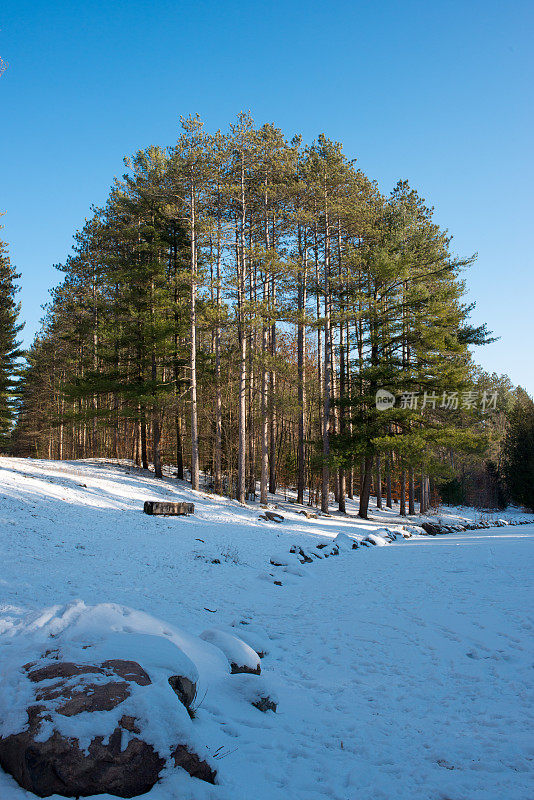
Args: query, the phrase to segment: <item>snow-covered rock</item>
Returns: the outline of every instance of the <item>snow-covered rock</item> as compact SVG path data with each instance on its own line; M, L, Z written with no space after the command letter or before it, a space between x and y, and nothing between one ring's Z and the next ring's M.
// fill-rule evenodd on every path
M270 559L270 563L274 566L287 566L291 563L291 559L289 553L280 552L271 555Z
M53 795L78 796L106 793L127 797L145 793L157 782L163 768L182 767L193 776L214 783L215 773L191 741L191 723L187 708L188 692L178 700L172 686L172 678L183 680L193 696L198 674L196 666L186 653L168 637L143 631L150 618L140 614L136 631L135 614L128 609L112 606L87 607L81 602L51 609L37 618L19 638L4 665L0 690L0 765L25 789L41 796Z
M358 548L356 540L344 533L340 533L333 539L333 544L341 551L346 551Z
M212 628L205 631L201 634L200 638L216 647L223 652L229 662L232 673L247 673L260 674L261 670L260 659L256 651L254 650L240 638L221 629Z
M232 683L232 688L238 696L261 711L276 711L279 701L278 696L274 688L267 682L263 676L257 677L251 674L241 674L234 677Z
M266 633L253 625L252 626L248 623L244 624L243 621L237 621L232 624L232 630L228 632L236 635L256 652L261 660L269 653L271 645L270 641Z
M366 538L362 541L370 543L377 546L383 546L387 545L386 538L378 533L371 533L364 537Z

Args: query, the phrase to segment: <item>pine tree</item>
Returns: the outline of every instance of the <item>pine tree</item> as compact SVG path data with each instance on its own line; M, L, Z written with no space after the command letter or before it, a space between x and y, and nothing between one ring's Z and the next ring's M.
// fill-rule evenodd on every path
M508 427L503 446L503 471L511 498L516 504L523 505L534 511L534 403L527 393L520 389L517 392L517 399L508 419Z
M17 322L20 306L14 299L18 290L16 283L20 276L11 265L6 244L0 239L0 447L4 447L7 443L13 424L15 412L15 394L18 369L18 360L22 354L19 348L20 344L17 340L18 335L22 329L23 325Z

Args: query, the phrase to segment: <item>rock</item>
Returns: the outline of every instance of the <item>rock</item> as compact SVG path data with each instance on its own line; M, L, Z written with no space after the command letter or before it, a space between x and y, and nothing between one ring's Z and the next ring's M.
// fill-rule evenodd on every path
M255 651L261 660L269 653L271 645L270 640L264 631L249 625L249 623L240 622L242 623L232 623L232 628L238 628L232 633L238 633L238 636Z
M284 521L284 517L281 515L274 512L268 511L266 511L264 516L270 521L272 521L276 523L280 523Z
M230 665L231 674L247 673L258 675L261 673L260 659L257 653L251 647L238 637L221 629L213 628L205 631L201 634L200 638L208 642L221 650L226 657Z
M143 510L145 514L154 515L189 515L194 513L194 504L185 502L172 502L150 501L145 501Z
M140 708L139 688L150 692L152 682L148 674L139 663L131 660L116 659L86 664L61 660L61 654L55 651L42 658L45 663L33 662L22 667L19 683L27 680L29 687L21 686L21 696L33 697L26 707L27 724L19 730L0 738L0 766L16 780L21 787L41 797L57 794L68 797L80 797L98 794L108 794L127 798L146 793L154 786L167 762L142 736L142 722L130 711L128 701L135 693L136 705L132 708ZM214 784L216 773L184 744L179 742L172 753L175 765L180 766L196 777ZM69 735L61 731L61 718L75 718L80 714L84 715L79 730L95 732L90 740L81 744L69 722ZM189 699L194 687L181 678L180 688L185 700ZM119 717L112 713L123 703L126 711ZM95 713L94 730L86 716ZM147 712L151 706L149 693L146 700Z
M165 760L158 755L151 746L137 739L130 741L122 751L122 731L118 726L110 736L108 744L104 745L101 737L94 737L87 751L80 750L78 740L64 737L56 731L44 743L35 740L40 727L34 716L31 720L28 730L0 740L0 764L5 771L11 774L21 787L41 797L57 794L69 797L77 797L105 793L127 798L148 792L157 781Z
M265 697L261 697L256 701L252 702L252 705L264 713L271 711L276 712L277 708L277 704L267 696Z
M344 533L340 533L333 539L333 544L341 550L352 550L355 540Z
M441 527L435 523L427 522L422 522L421 526L425 532L429 535L434 536L441 532Z
M301 563L312 563L313 560L304 549L300 547L298 550L299 559Z
M182 703L191 714L191 706L196 696L197 690L196 683L192 682L190 679L184 676L175 675L169 677L168 681L171 687Z
M366 543L377 546L385 546L387 543L386 539L381 535L377 533L371 533L362 541L362 545Z
M215 783L216 774L206 762L201 760L198 756L184 745L178 745L172 753L175 767L180 767L187 771L191 776L212 784Z

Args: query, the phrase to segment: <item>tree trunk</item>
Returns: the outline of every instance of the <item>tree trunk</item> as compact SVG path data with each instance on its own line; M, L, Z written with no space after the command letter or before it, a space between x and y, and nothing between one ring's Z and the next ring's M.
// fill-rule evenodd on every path
M222 409L221 382L221 328L219 322L219 315L221 311L221 240L222 236L221 223L220 196L220 191L218 191L218 212L217 245L216 290L217 321L215 333L215 377L216 387L215 410L215 431L214 454L214 490L216 494L222 494Z
M274 361L276 354L276 323L274 320L271 325L271 358L272 364L270 374L269 426L270 430L269 457L269 492L273 495L276 491L277 486L276 467L276 373L274 367ZM271 302L274 313L276 303L276 288L275 277L272 275L271 284Z
M182 418L179 413L175 417L176 450L177 478L183 481L184 477L183 452Z
M387 465L386 486L387 496L386 501L386 505L389 509L393 507L392 494L391 469L391 453L388 456Z
M400 516L406 516L406 472L404 468L401 470L400 487Z
M237 494L238 502L245 504L246 500L246 372L246 341L244 311L245 287L245 227L246 217L244 171L244 155L242 151L241 156L241 212L239 228L239 244L237 256L238 264L238 333L240 366L239 375L238 404L238 459Z
M256 493L256 476L255 472L256 452L255 424L254 415L255 376L254 369L254 354L256 347L256 330L255 328L249 332L249 352L248 356L249 364L248 410L248 470L249 474L248 479L248 498L255 501ZM256 298L255 285L256 281L253 277L251 269L249 277L249 300L251 308L255 307Z
M368 519L368 510L372 479L373 457L369 456L365 458L361 493L358 516L364 519Z
M147 438L147 426L145 417L145 413L146 412L142 411L141 426L141 460L143 469L148 470Z
M162 468L161 445L161 428L159 416L156 412L153 417L153 459L156 478L163 478Z
M408 513L410 516L415 515L415 503L414 501L415 497L414 474L414 470L413 466L409 466L409 483L408 487L409 507Z
M382 509L382 481L381 460L381 456L377 453L376 462L376 505L377 509Z
M260 469L260 503L265 506L268 501L269 457L269 424L268 391L269 383L267 365L267 357L269 341L269 334L268 321L265 317L269 304L269 275L266 263L263 275L263 291L262 298L263 302L262 339L262 355L260 413L261 418L260 429L260 447L261 451L260 458L261 462ZM264 179L264 243L266 251L270 251L270 238L268 216L267 177Z
M306 419L306 396L305 373L305 329L304 318L306 305L307 255L306 241L304 243L304 265L298 277L298 342L297 346L298 352L298 396L299 418L298 427L297 502L303 505L306 482L306 445L305 441ZM301 235L299 226L299 241Z
M323 395L323 432L322 441L323 445L322 452L322 482L321 509L324 513L328 513L329 507L330 462L330 429L331 388L330 384L331 368L331 337L330 314L330 232L326 188L324 194L325 204L325 240L324 289L325 314L324 331L324 372Z
M268 430L269 426L268 409L268 373L265 362L267 354L268 344L268 328L264 321L262 328L262 366L261 389L261 464L260 487L260 503L265 506L268 501L267 495L269 471L269 451ZM266 303L268 291L267 290L267 280L265 277L264 288L264 303Z
M192 175L191 178L191 190L190 194L191 208L191 222L190 226L191 244L191 268L190 311L191 317L190 332L190 378L191 422L191 486L193 490L199 490L199 464L198 431L197 386L196 359L196 314L197 274L196 265L197 261L196 244L196 201Z

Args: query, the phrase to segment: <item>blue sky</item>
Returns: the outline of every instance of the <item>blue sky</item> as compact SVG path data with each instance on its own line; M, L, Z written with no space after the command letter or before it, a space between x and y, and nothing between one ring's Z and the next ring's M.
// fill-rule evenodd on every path
M251 110L258 123L275 122L289 135L299 131L310 142L320 131L343 143L345 151L386 192L401 178L407 178L436 210L437 221L454 235L454 249L459 255L480 254L467 277L468 299L478 301L473 321L486 321L501 340L477 351L477 360L488 370L507 374L534 394L533 338L530 327L534 295L534 270L531 239L534 174L532 153L534 0L399 0L323 2L292 0L282 2L133 0L83 1L4 0L0 8L0 55L10 65L0 80L0 210L13 261L22 275L22 316L26 322L25 343L32 342L49 288L61 278L52 265L66 259L73 233L90 213L90 205L104 202L113 176L122 174L122 157L150 144L172 144L178 133L179 116L199 112L209 129L225 128L240 110Z

